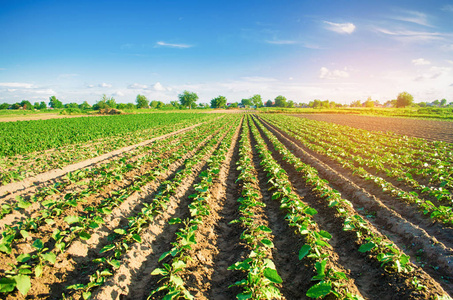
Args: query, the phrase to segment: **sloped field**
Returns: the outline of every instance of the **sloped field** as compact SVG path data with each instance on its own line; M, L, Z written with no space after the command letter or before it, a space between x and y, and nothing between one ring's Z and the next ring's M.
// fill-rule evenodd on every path
M0 294L6 299L303 299L309 298L346 299L448 299L453 293L452 277L453 272L452 197L452 144L432 144L395 135L333 128L326 123L284 116L257 116L232 114L174 128L173 132L152 140L143 137L143 144L65 174L52 176L36 185L5 185L0 200L3 206L0 248Z

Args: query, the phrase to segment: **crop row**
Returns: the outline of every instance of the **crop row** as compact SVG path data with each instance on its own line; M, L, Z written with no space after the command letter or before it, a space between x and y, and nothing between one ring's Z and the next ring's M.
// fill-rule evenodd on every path
M207 162L207 169L201 172L199 176L202 180L194 185L195 193L189 196L191 200L189 206L190 217L183 220L179 218L175 218L170 221L173 224L177 224L181 225L176 234L176 241L172 243L172 248L160 256L159 262L162 262L162 267L156 269L150 274L160 276L159 286L151 292L149 299L154 299L159 295L163 295L162 299L194 299L185 284L182 275L186 272L187 262L191 257L188 253L197 242L196 238L196 234L199 225L203 223L203 218L211 213L207 202L211 194L210 188L212 187L214 178L218 176L221 166L230 147L234 132L238 124L233 124L224 139L210 157Z
M183 113L165 114L167 113L155 113L153 114L121 115L115 116L89 117L85 117L66 119L60 119L38 120L18 122L4 122L0 123L0 131L4 133L0 138L0 157L33 152L48 149L60 147L69 144L74 144L92 141L97 139L154 127L163 125L167 125L179 122L184 119L190 119L200 123L200 120L214 119L216 117L205 114Z
M275 247L271 239L272 230L267 226L259 223L259 207L264 207L265 205L261 200L260 194L257 188L258 184L252 160L252 151L249 136L249 127L247 122L243 122L241 137L239 143L239 159L237 163L240 174L237 179L242 185L241 197L237 201L240 203L239 210L242 216L232 222L236 223L240 223L244 229L241 235L241 239L244 240L251 250L246 259L237 262L227 269L245 271L247 277L231 285L243 287L243 292L237 295L237 299L278 299L282 298L278 285L283 282L277 271L271 256L271 249Z
M327 180L322 179L315 168L304 163L292 153L261 123L258 124L260 128L272 144L276 152L280 154L284 161L291 165L301 176L308 186L311 186L313 191L326 202L326 206L335 208L342 221L343 231L351 231L356 233L356 241L359 246L357 250L362 253L369 253L369 257L379 262L381 267L388 273L404 273L412 279L409 288L415 291L420 289L419 278L422 277L419 270L412 264L409 257L391 241L366 220L355 211L350 201L342 198L340 192L332 188ZM434 293L431 297L437 297Z
M365 180L372 182L384 192L396 197L407 202L416 204L424 214L430 214L430 217L445 224L452 224L453 220L453 213L451 205L447 206L441 205L436 206L432 201L422 198L415 192L409 192L397 187L392 183L377 175L372 174L362 167L355 164L337 152L331 150L332 146L328 144L321 145L306 139L303 134L299 134L294 123L282 122L277 122L273 119L271 123L283 130L288 134L302 143L307 148L317 153L324 155L329 158L338 163L345 168L349 169L355 174Z
M166 123L162 125L159 123L155 124L151 123L149 129L140 129L130 132L126 131L115 135L101 138L87 142L80 142L75 144L65 145L49 150L47 148L29 153L22 153L19 155L0 157L0 168L2 171L0 175L0 185L20 180L47 171L65 166L79 161L98 156L123 147L139 143L145 140L149 140L153 137L159 136L205 121L214 121L214 118L190 118L186 119L182 117L179 119L171 119Z
M331 255L331 246L327 241L333 237L329 232L320 229L313 216L317 214L316 210L304 203L294 191L291 183L285 171L272 156L268 150L265 142L255 126L256 125L252 125L252 132L257 144L256 147L261 159L261 164L266 172L274 191L271 199L280 200L280 208L286 211L286 219L290 226L294 228L304 239L305 243L301 248L299 252L299 259L309 258L317 274L311 279L318 282L307 291L306 296L313 298L325 297L330 293L341 299L361 299L361 295L355 295L348 290L347 286L354 286L348 275L343 271L336 271L342 269L338 263Z
M62 213L69 209L71 201L76 201L75 206L82 202L87 193L78 193L76 199L65 199L59 202L65 207L59 207L55 201L42 201L45 210L38 216L39 220L33 218L26 223L32 224L31 228L23 226L24 221L12 226L8 226L6 230L2 232L3 237L1 244L6 253L11 252L11 243L16 238L21 238L30 242L34 251L29 254L24 254L19 250L12 253L16 261L12 270L7 271L7 275L1 279L3 283L3 292L11 292L16 288L23 294L27 293L32 275L39 277L45 262L53 264L58 253L63 253L75 239L88 240L91 236L90 231L94 230L105 223L103 218L109 214L133 193L139 190L148 183L154 180L171 164L178 160L187 153L200 146L189 134L188 138L191 142L174 152L169 158L160 160L158 164L140 176L133 179L131 183L125 187L111 193L111 196L101 201L94 206L86 205L81 215L67 215L63 217ZM42 238L35 238L32 244L30 230L34 231L36 236L43 233L36 225L43 220L48 225L54 225L55 218L64 219L64 228L55 229L46 243L55 247L49 250L45 246ZM96 191L98 186L96 182L102 180L102 176L110 177L108 173L104 173L101 177L96 179L93 186ZM111 260L107 262L101 261L112 266L117 266L117 260ZM93 276L103 276L102 271ZM170 143L167 148L173 148ZM117 180L122 180L121 176Z

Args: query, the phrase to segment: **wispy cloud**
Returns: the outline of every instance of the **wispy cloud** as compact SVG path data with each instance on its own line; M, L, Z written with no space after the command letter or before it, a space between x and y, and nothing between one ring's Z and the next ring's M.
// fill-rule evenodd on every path
M353 23L335 23L327 21L325 21L323 22L329 26L325 27L329 30L339 33L344 34L351 34L355 31L356 27Z
M453 44L447 44L449 45L445 45L441 46L441 50L446 51L453 51Z
M322 67L319 72L319 78L322 79L332 79L347 78L349 77L349 73L345 70L329 70L328 68L324 67Z
M27 89L32 88L35 86L32 84L28 83L10 82L0 82L0 87L13 88L25 88Z
M168 47L173 48L189 48L193 47L192 45L184 44L179 44L167 43L162 41L158 41L156 44L156 46Z
M404 30L400 30L394 31L382 28L377 28L376 31L383 34L388 35L401 40L403 41L416 42L424 42L436 40L441 40L445 39L445 34L437 32L418 31Z
M431 64L431 62L426 60L422 58L417 58L419 59L414 59L413 58L412 63L417 66L422 65L427 65Z
M105 88L110 88L113 86L111 84L105 83L104 82L100 84L99 83L98 87Z
M420 25L431 27L433 26L428 22L428 16L425 14L421 12L415 11L402 11L401 13L404 15L396 16L392 16L389 18L396 20L413 23Z
M299 42L292 40L266 40L266 43L280 45L291 45L296 44Z
M444 11L453 12L453 5L446 5L442 7L443 12Z

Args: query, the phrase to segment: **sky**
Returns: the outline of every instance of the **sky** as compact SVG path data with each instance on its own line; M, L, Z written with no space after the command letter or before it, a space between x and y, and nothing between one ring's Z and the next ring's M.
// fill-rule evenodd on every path
M64 103L86 101L93 105L105 94L123 103L134 102L138 94L144 95L150 100L159 100L167 103L176 99L185 90L198 93L200 103L208 103L220 94L233 103L260 93L264 101L282 95L298 104L316 99L347 103L357 100L365 101L369 97L382 103L396 98L399 92L406 91L413 95L415 103L445 98L449 102L453 102L453 1L422 0L362 1L353 0L293 1L286 0L196 1L162 0L138 1L100 1L92 0L44 1L0 0L0 102L15 103L25 99L34 102L48 101L49 97L54 95Z

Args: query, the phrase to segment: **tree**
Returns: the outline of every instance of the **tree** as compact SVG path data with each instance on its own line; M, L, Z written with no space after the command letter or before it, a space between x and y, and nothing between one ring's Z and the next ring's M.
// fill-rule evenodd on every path
M286 104L287 99L283 96L280 95L275 98L275 106L278 107L286 107L287 103Z
M174 101L170 101L170 104L174 107L178 109L182 108L181 107L181 105L177 102L179 101L172 100Z
M272 107L273 106L273 102L269 99L268 101L267 99L266 106L267 107Z
M51 96L49 99L49 106L55 109L56 108L63 108L63 106L62 102L58 100L55 96Z
M27 100L23 100L20 102L20 106L24 108L22 109L31 110L35 107Z
M117 107L117 105L116 100L112 97L109 99L105 101L107 102L105 102L108 107L113 109Z
M79 108L83 110L87 110L91 108L91 105L86 101L83 102L83 103L79 105Z
M375 104L372 100L371 97L368 97L364 104L365 104L365 107L374 107L374 103Z
M196 93L185 90L183 93L178 95L179 99L180 102L183 107L187 107L192 108L197 100L198 100L198 96Z
M63 106L66 108L74 108L78 109L79 107L80 106L76 103L68 103Z
M397 98L396 107L405 107L411 105L413 101L413 96L410 94L406 92L401 92L403 93L398 94Z
M33 105L34 109L38 110L40 105L39 102L35 102Z
M226 97L219 95L219 96L211 100L211 108L225 108L227 101Z
M294 108L294 101L293 100L289 100L287 104L287 107L290 108Z
M443 106L441 107L446 106L447 100L446 99L442 99L440 102L440 106Z
M238 103L236 102L232 103L227 107L230 108L238 108Z
M350 107L362 107L361 100L357 100L353 101L350 105Z
M263 102L261 96L262 95L257 94L253 95L250 99L251 103L256 106L256 108L262 107L263 106Z
M8 109L10 105L11 104L5 103L1 104L0 105L0 110Z
M253 105L251 100L249 99L242 99L241 102L242 105L246 107L248 106L249 107Z
M147 98L143 95L138 94L136 98L137 108L148 108L149 106L149 102Z

